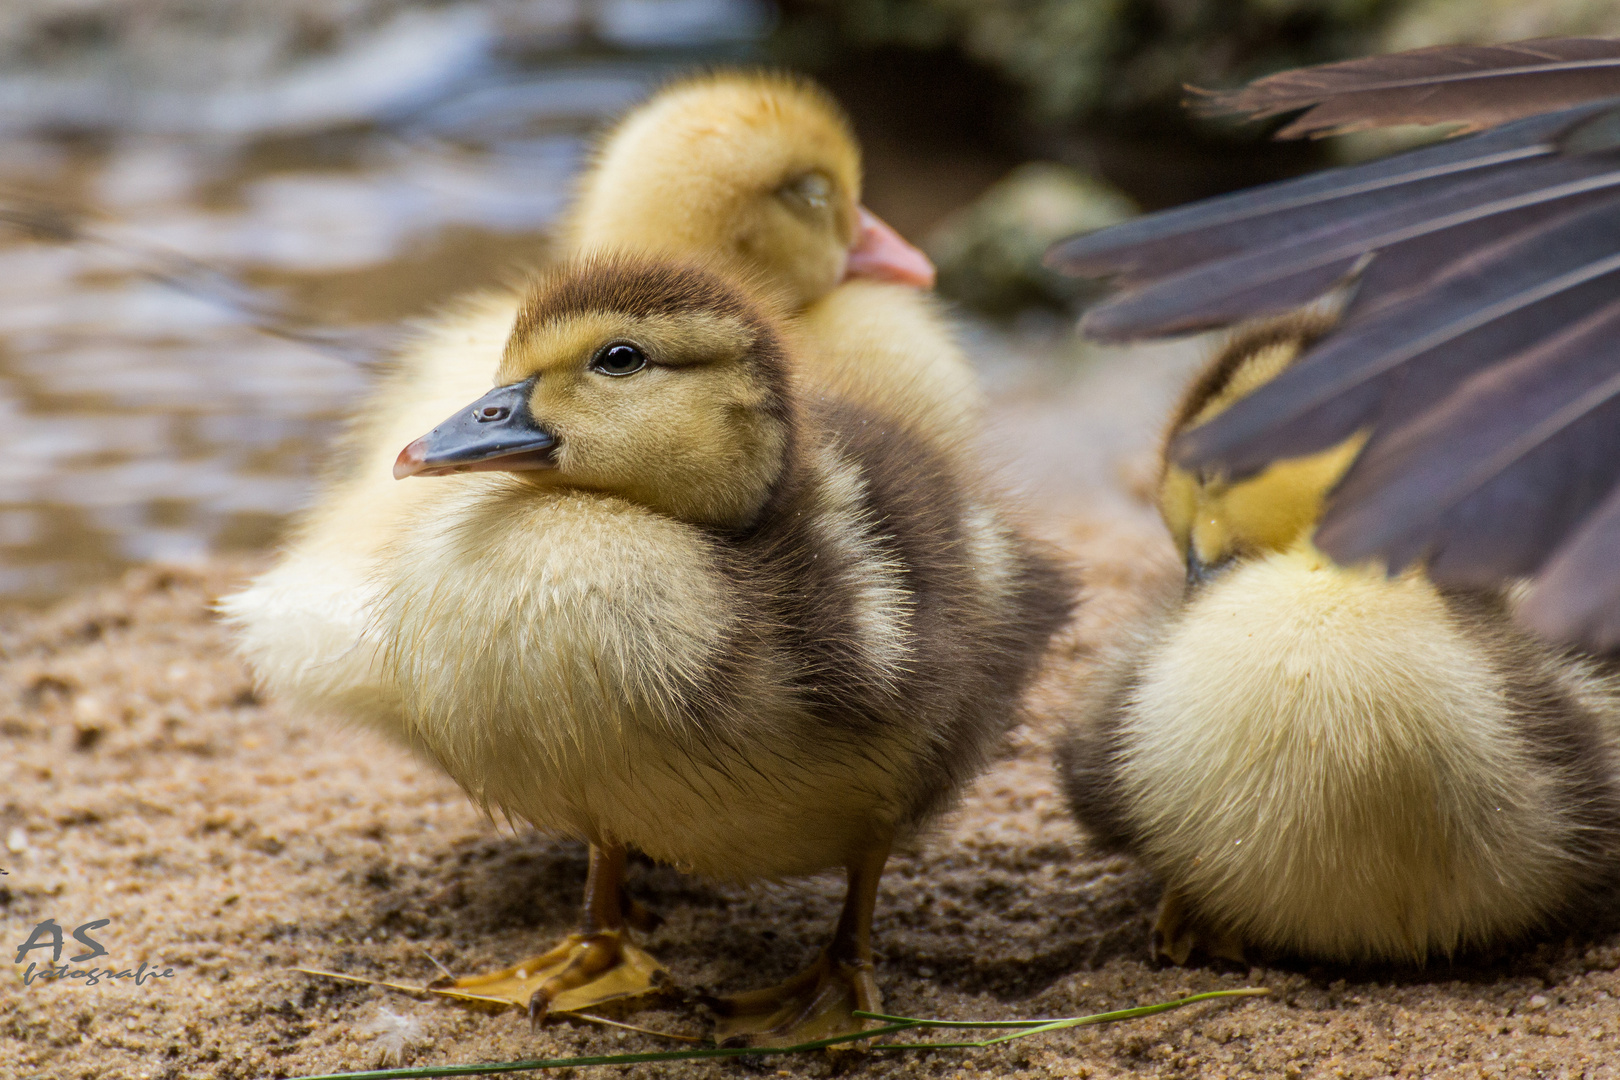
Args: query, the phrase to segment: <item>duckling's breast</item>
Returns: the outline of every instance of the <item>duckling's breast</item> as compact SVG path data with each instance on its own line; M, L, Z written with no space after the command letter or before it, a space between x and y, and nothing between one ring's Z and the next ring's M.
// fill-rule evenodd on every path
M856 747L814 720L799 699L791 663L751 626L746 583L730 572L719 541L706 531L616 498L578 491L539 493L520 481L499 477L446 486L439 504L389 552L390 581L378 608L388 676L398 690L407 737L434 757L482 805L563 834L625 842L677 867L724 878L785 877L840 864L902 810L903 775L915 750L903 731L866 733Z
M1423 956L1533 925L1572 871L1563 852L1571 828L1556 809L1556 780L1531 754L1497 671L1425 579L1341 570L1307 545L1235 568L1191 600L1142 671L1122 720L1121 779L1148 858L1212 918L1272 946L1334 959Z

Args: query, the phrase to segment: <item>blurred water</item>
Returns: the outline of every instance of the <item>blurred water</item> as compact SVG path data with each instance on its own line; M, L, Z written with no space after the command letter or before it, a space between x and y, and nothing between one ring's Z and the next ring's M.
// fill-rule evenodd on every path
M147 560L185 560L267 546L307 496L324 450L369 378L366 368L406 320L469 288L503 281L545 256L547 230L565 204L592 132L673 72L703 63L751 58L772 17L765 0L148 0L42 0L0 5L0 604L43 602ZM1201 346L1188 344L1112 353L1080 346L1060 322L1010 332L977 326L967 336L993 398L988 447L1008 488L1022 490L1054 520L1068 514L1136 521L1151 536L1160 531L1140 495L1162 418ZM987 167L955 152L940 160L891 149L891 161L872 170L869 194L895 222L936 216L974 188L959 181Z
M442 4L389 0L155 0L138 6L110 2L0 6L0 214L65 208L83 235L67 244L0 229L0 602L42 602L134 563L264 546L306 495L317 460L368 375L343 355L363 352L383 329L459 290L497 280L544 254L546 229L564 205L591 131L679 67L746 56L771 24L764 0L495 0ZM324 349L254 328L267 320L283 330L337 335ZM225 270L220 278L187 258Z

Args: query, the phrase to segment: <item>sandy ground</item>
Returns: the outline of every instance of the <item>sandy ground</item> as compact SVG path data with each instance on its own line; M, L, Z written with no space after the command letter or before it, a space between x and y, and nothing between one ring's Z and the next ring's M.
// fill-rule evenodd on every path
M10 961L36 925L49 918L67 930L107 918L87 934L109 951L92 964L173 970L166 980L23 983L26 962L0 984L0 1077L106 1080L291 1077L381 1065L388 1040L375 1029L392 1014L408 1029L402 1059L421 1065L647 1050L668 1045L650 1036L567 1022L532 1031L526 1018L298 974L297 965L420 984L437 974L428 955L463 973L530 955L570 929L586 865L581 846L501 829L478 817L450 781L395 748L261 702L209 606L255 566L218 562L190 570L148 569L44 613L0 619L0 940ZM1055 792L1046 742L1067 697L1143 576L1156 572L1165 546L1129 490L1140 481L1140 446L1095 467L1092 516L1074 513L1084 491L1061 497L1031 464L1026 478L1046 509L1045 526L1085 568L1091 597L1036 694L1037 718L925 845L894 860L883 884L876 927L884 1004L894 1012L952 1018L1078 1015L1222 987L1271 986L1274 998L1204 1005L1131 1024L1053 1034L991 1051L885 1057L860 1052L603 1071L602 1076L1459 1076L1620 1077L1620 935L1546 943L1489 967L1435 966L1420 972L1155 966L1145 960L1154 884L1127 860L1091 858ZM812 958L838 909L838 881L754 890L716 887L655 866L638 866L631 889L668 920L644 942L689 987L732 992L784 978ZM1003 391L997 405L1010 457L1065 471L1059 448L1087 405L1035 384ZM701 1011L679 1005L638 1013L637 1021L666 1030L702 1032ZM1120 424L1118 399L1087 393L1095 425ZM1142 400L1139 413L1162 416L1163 400ZM1099 368L1098 378L1130 380L1129 371ZM1119 441L1151 442L1147 428Z

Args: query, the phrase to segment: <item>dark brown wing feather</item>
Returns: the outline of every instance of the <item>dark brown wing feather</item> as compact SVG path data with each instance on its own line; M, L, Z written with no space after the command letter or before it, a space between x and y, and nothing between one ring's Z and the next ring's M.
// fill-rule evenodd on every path
M1400 204L1409 197L1441 189L1458 178L1469 179L1480 171L1555 155L1560 134L1599 111L1593 106L1515 123L1493 131L1424 148L1384 160L1332 170L1226 195L1135 219L1120 225L1060 241L1047 253L1046 262L1052 268L1079 276L1110 277L1123 286L1138 284L1261 244L1287 240L1303 225L1314 228Z
M1602 651L1620 650L1620 575L1615 568L1620 565L1620 487L1616 488L1545 566L1521 614L1533 629L1555 640L1575 641Z
M1088 313L1081 325L1088 334L1111 341L1207 329L1250 318L1280 313L1309 302L1345 278L1364 256L1384 252L1459 226L1605 190L1620 193L1620 161L1603 156L1522 163L1509 171L1489 170L1368 213L1333 220L1313 228L1300 228L1280 242L1254 244L1237 254L1206 262L1105 302Z
M1469 129L1483 128L1593 100L1620 95L1620 41L1595 38L1551 38L1501 45L1445 45L1282 72L1256 81L1237 91L1200 94L1191 101L1197 111L1212 115L1240 114L1256 118L1309 109L1277 133L1282 138L1329 134L1388 125L1462 123Z
M1408 122L1503 126L1378 162L1339 169L1197 204L1061 243L1048 256L1057 269L1114 279L1132 290L1091 311L1085 329L1114 340L1188 331L1271 314L1312 298L1359 268L1340 326L1275 381L1179 440L1173 451L1185 464L1250 473L1276 458L1321 449L1360 429L1371 433L1363 454L1336 491L1317 540L1338 559L1385 558L1394 568L1421 559L1438 581L1475 584L1540 572L1525 617L1544 631L1603 648L1620 646L1620 190L1620 41L1560 39L1490 47L1451 47L1289 72L1210 101L1218 109L1264 116L1307 107L1288 135Z
M1467 251L1443 270L1395 298L1361 313L1352 308L1343 324L1279 378L1235 404L1213 421L1182 434L1172 452L1185 465L1218 460L1236 475L1250 475L1271 460L1321 450L1365 427L1390 428L1440 404L1463 379L1486 367L1508 361L1620 297L1620 199L1531 225L1480 250Z
M1392 569L1420 560L1452 582L1490 584L1504 576L1532 575L1620 480L1620 366L1613 361L1614 342L1620 338L1620 299L1612 302L1537 347L1466 378L1438 404L1402 424L1380 427L1337 490L1335 502L1318 531L1318 541L1355 560L1377 554L1390 560Z

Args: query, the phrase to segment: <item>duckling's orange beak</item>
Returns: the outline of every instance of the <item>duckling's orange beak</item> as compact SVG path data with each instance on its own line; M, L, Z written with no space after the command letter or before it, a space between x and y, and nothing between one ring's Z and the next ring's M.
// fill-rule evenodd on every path
M524 471L557 467L553 455L558 439L534 421L528 403L535 384L533 379L497 388L458 412L401 451L392 469L395 480L413 476L436 476L473 471Z
M937 272L927 256L900 236L895 230L865 207L860 205L856 239L849 251L846 264L845 279L863 277L900 283L924 289L933 288Z

